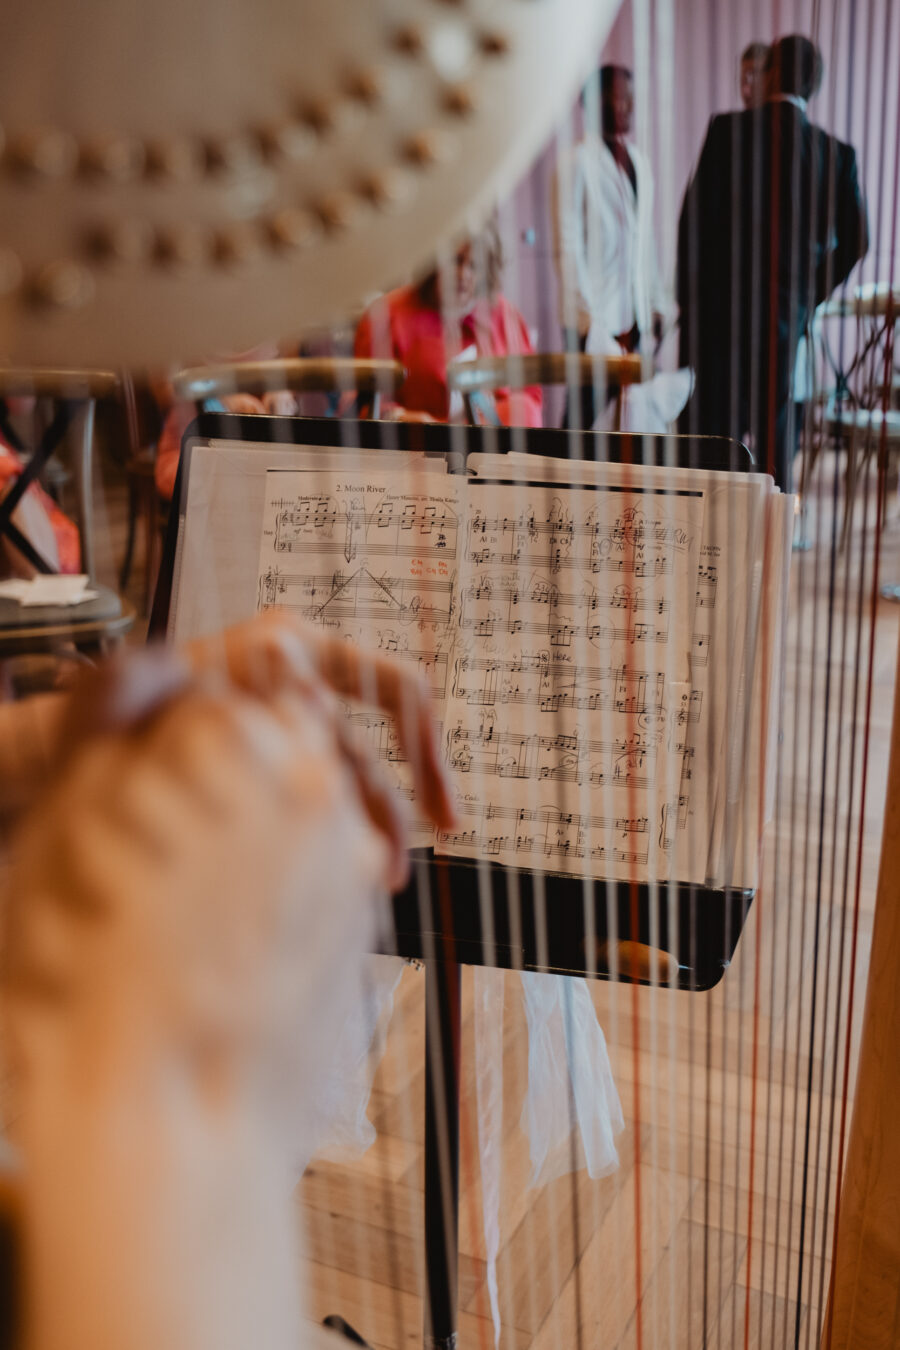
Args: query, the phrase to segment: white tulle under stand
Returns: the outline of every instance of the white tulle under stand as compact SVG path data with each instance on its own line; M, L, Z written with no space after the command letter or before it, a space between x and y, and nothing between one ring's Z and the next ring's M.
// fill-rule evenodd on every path
M624 1128L621 1105L612 1075L605 1039L585 979L523 972L519 975L528 1034L528 1075L520 1122L528 1137L531 1162L530 1186L541 1186L573 1170L587 1169L592 1178L600 1178L618 1168L616 1138ZM314 1152L333 1159L361 1154L375 1141L375 1130L367 1115L373 1075L380 1059L404 962L399 958L373 956L367 959L359 996L344 1023L319 1098ZM496 1265L499 1243L500 1186L504 1107L503 1076L503 1035L505 990L515 975L498 969L474 968L474 1022L477 1122L488 1285L496 1338L500 1339L500 1320ZM308 1145L301 1169L311 1160Z

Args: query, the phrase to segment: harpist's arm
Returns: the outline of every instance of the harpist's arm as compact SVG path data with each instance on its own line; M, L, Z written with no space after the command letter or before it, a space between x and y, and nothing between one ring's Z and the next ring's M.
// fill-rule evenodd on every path
M19 810L31 801L44 781L56 754L60 730L67 704L66 695L49 694L11 703L0 703L0 816Z
M265 699L206 674L192 676L172 655L161 655L149 686L143 682L143 652L98 674L71 715L92 734L69 746L37 809L23 819L13 852L0 1008L9 1057L12 1130L23 1158L24 1346L29 1350L150 1350L177 1345L182 1350L294 1350L301 1340L295 1224L289 1181L291 1159L310 1131L310 1109L376 928L377 896L393 878L392 842L366 798L366 782L315 688L275 682ZM113 714L104 730L96 693Z

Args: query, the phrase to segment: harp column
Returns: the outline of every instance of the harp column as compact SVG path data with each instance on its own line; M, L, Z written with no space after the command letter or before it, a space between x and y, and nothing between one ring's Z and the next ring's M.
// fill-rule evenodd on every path
M835 1262L822 1342L822 1350L894 1350L900 1343L900 679L896 680L892 739L882 846L856 1093L841 1198Z

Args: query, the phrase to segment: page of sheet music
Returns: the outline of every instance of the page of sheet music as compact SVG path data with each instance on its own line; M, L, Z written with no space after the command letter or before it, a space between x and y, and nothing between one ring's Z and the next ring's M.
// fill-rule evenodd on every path
M446 474L446 462L404 452L385 450L333 449L311 446L217 440L192 446L183 519L180 526L168 636L177 643L212 634L251 617L257 608L260 538L265 508L265 486L269 469L313 471L333 466L336 453L357 472L376 472L389 467L403 470L415 483L424 474Z
M362 474L330 467L310 473L273 470L266 475L264 512L258 571L258 608L289 608L332 633L368 649L386 652L415 667L430 685L440 719L448 684L458 547L461 541L460 496L463 480L447 476L370 468ZM411 780L392 719L356 707L349 715L368 739L405 796L412 799ZM419 822L412 843L432 843L433 831Z
M759 884L759 847L764 827L774 813L778 755L780 691L782 679L787 597L794 522L794 497L774 492L767 500L766 534L753 687L745 760L746 766L739 793L732 787L730 808L737 821L729 832L733 837L732 856L719 865L726 875L738 878L737 884L753 887Z
M773 485L761 475L608 465L518 455L469 457L470 481L445 476L443 460L414 465L408 456L347 451L341 470L321 447L249 447L241 445L194 449L183 553L173 615L175 635L184 639L245 617L258 605L289 605L331 630L415 662L433 683L436 713L453 703L445 736L469 839L444 844L455 852L598 876L666 873L652 862L651 819L659 842L665 805L667 830L676 821L669 876L712 884L755 885L758 831L737 815L759 796L759 773L771 777L771 758L746 753L761 738L760 711L745 700L760 688L754 626L772 583L756 579ZM702 532L693 553L696 584L684 586L680 554L669 576L641 577L606 574L574 527L591 513L572 486L633 488L636 478L646 487L699 489L703 493ZM499 544L467 548L469 528L488 480L502 473L501 504L490 518L508 521ZM648 718L658 674L665 675L667 712L683 682L675 736L646 735L646 724L623 734L622 720ZM366 715L364 728L406 792L409 787L392 723ZM788 576L790 499L778 510L782 555L774 563L783 590ZM579 843L614 822L645 823L648 831L622 829L614 842ZM570 519L527 494L534 483L567 501ZM691 658L682 666L672 644L683 620L691 625ZM650 615L647 605L676 599L679 619ZM778 683L777 645L769 681L772 708ZM616 678L650 676L635 692ZM457 660L469 662L461 684L454 682ZM525 524L511 542L510 515ZM485 805L509 814L484 819ZM595 719L594 727L581 726L582 713ZM621 810L623 784L633 792ZM547 813L526 821L522 811ZM414 842L432 842L424 830ZM691 596L690 616L680 602Z
M697 484L705 493L704 525L698 560L691 668L692 712L683 750L683 774L690 806L687 828L677 834L673 873L680 879L697 879L697 856L705 850L707 859L702 881L709 885L755 886L757 882L757 850L738 840L738 819L745 798L758 796L759 756L749 754L757 724L746 720L745 692L753 678L759 598L753 591L763 556L766 513L776 491L766 475L663 467L598 464L515 454L507 456L479 455L470 458L470 467L485 477L501 472L552 481L594 481L599 471L606 480L629 485L639 473L641 482L659 485ZM778 519L789 517L794 499L785 498ZM779 565L786 573L790 560L789 548Z
M689 653L704 502L702 490L630 489L598 482L580 487L478 482L470 486L467 519L459 542L457 638L453 651L444 723L445 748L460 806L461 824L456 834L438 836L438 852L547 870L643 881L668 877L677 834L688 818L690 785L682 785L681 757L692 708Z

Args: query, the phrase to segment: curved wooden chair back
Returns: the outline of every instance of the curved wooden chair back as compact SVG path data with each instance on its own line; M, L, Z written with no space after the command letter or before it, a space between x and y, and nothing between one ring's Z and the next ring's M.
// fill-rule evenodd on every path
M182 370L172 381L178 399L200 402L237 393L245 393L257 396L276 391L341 393L353 391L359 394L395 396L406 377L401 363L390 360L343 358L298 357L288 359L213 365Z
M460 393L464 398L468 422L498 425L500 421L491 398L493 391L502 388L519 389L534 385L566 385L571 391L588 389L600 394L611 388L617 388L616 423L618 428L621 417L621 391L627 386L640 383L652 373L652 366L638 354L623 354L619 356L597 356L579 352L539 352L502 356L484 356L469 360L458 360L448 365L448 385L451 391Z
M539 352L499 357L480 357L473 360L451 362L448 368L448 383L451 389L467 394L476 391L492 391L500 387L520 388L535 384L546 385L566 385L578 388L603 388L610 384L630 385L642 382L651 373L647 364L639 354L604 357L577 352Z

